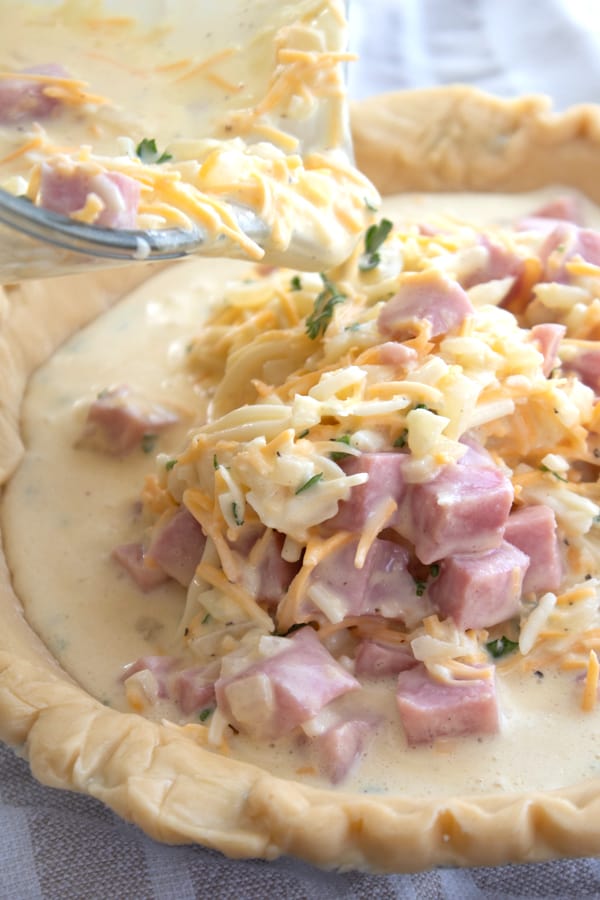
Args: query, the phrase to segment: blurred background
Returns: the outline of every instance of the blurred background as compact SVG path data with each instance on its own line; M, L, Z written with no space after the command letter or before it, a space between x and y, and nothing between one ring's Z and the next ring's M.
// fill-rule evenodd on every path
M507 97L528 93L542 92L551 95L557 110L581 102L600 102L600 3L596 0L537 0L533 3L520 0L350 0L351 49L360 54L360 62L349 65L349 87L351 96L357 99L391 90L461 82Z

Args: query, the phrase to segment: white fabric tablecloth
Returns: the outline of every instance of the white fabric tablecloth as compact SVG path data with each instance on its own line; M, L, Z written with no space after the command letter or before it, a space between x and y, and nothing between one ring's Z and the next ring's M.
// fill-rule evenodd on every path
M122 822L100 804L86 797L44 788L32 780L26 764L6 748L0 747L0 900L195 900L200 897L215 900L263 900L268 897L302 900L412 898L458 900L526 898L600 898L600 860L574 860L488 869L440 870L409 876L378 876L355 873L326 873L294 860L234 862L199 847L168 847L154 843L134 827ZM352 43L362 60L350 67L350 93L357 98L394 89L462 81L507 96L531 92L550 93L558 109L582 101L600 101L600 3L596 0L542 0L528 5L520 0L351 0Z

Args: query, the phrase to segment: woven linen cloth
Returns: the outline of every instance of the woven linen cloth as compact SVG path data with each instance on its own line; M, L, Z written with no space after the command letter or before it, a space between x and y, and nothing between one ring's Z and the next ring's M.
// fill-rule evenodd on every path
M136 828L119 820L112 812L88 797L42 787L32 779L26 763L6 747L0 747L0 900L194 900L263 900L270 897L291 900L367 900L439 900L493 900L562 898L600 898L600 860L583 859L494 868L444 869L413 875L378 876L360 873L328 873L296 860L260 861L233 861L199 847L169 847L153 842ZM543 0L531 5L518 0L350 0L352 44L362 58L350 68L350 93L357 98L401 88L456 82L468 83L507 97L532 92L548 92L558 109L582 101L600 102L600 12L596 0Z

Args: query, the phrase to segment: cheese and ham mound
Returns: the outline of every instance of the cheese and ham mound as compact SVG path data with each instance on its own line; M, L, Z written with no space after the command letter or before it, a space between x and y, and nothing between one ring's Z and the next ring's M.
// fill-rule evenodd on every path
M273 262L306 266L320 255L328 266L348 255L371 216L367 204L379 202L376 190L354 167L347 151L348 123L343 67L354 55L345 51L346 10L341 0L302 0L270 13L265 24L263 7L241 11L249 20L244 38L215 49L209 35L200 32L193 56L179 51L182 30L201 27L210 32L211 11L191 14L182 7L183 25L171 9L155 28L126 15L112 17L101 2L66 1L51 11L11 0L0 0L4 29L0 39L0 187L43 208L86 224L115 229L202 228L208 245L218 242L214 255L259 260L267 253ZM263 223L248 235L241 222L252 213ZM60 53L56 61L43 54Z
M381 722L363 698L363 686L384 678L396 695L396 710L409 746L469 735L494 734L502 725L496 682L508 668L530 673L552 666L572 678L574 702L589 712L598 700L599 571L600 348L600 235L583 227L571 202L558 201L510 227L479 230L467 223L439 216L393 228L386 220L368 230L364 242L344 266L319 276L257 267L248 279L228 286L225 298L190 345L186 365L211 396L209 420L193 427L186 445L176 457L158 453L156 474L148 478L141 494L147 529L139 542L115 548L114 555L144 591L173 578L188 590L179 653L138 659L124 672L124 689L133 708L142 711L166 698L186 717L206 719L209 743L218 748L232 731L259 742L294 736L334 783L345 779ZM91 425L114 432L110 409L138 435L150 428L123 389L110 392L90 409ZM112 453L128 451L113 434Z

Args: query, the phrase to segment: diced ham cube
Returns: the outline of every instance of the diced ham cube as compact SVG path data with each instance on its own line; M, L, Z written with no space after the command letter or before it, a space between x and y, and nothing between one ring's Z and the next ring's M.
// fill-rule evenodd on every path
M357 648L355 656L355 675L378 678L397 674L416 665L417 661L412 653L409 645L405 644L391 645L373 640L365 639L360 642Z
M258 582L257 599L269 606L275 606L280 602L301 566L301 561L291 562L284 560L281 555L285 538L281 533L271 530L268 544L262 557L257 566Z
M346 779L350 774L364 754L375 735L374 727L376 723L373 717L347 719L334 725L313 739L313 747L316 752L319 766L323 774L327 776L333 784L338 784Z
M513 500L513 487L507 475L479 450L470 447L459 462L447 465L429 482L410 485L402 508L393 525L400 534L414 544L416 556L423 564L430 564L453 554L482 552L499 547Z
M439 574L429 587L429 599L435 604L443 617L451 617L460 629L487 628L511 618L518 612L522 592L523 580L530 559L516 547L504 541L499 548L482 553L452 555L441 562Z
M416 326L424 319L430 324L430 337L435 337L459 327L467 316L473 314L473 308L466 293L460 285L439 271L431 269L416 273L409 273L402 276L400 287L397 293L385 303L378 317L378 327L383 336L400 339L414 332Z
M415 581L408 570L410 555L406 548L392 541L376 538L370 548L361 569L357 569L354 563L358 540L347 543L329 555L313 569L308 581L307 600L300 606L299 617L305 621L318 620L340 621L345 617L372 614L402 620L412 628L429 610L426 599L417 595Z
M111 555L128 573L144 593L148 592L161 585L168 579L168 575L159 567L146 564L142 544L134 542L117 546L113 550Z
M524 507L513 512L508 519L504 535L505 539L529 557L529 564L523 580L523 592L555 591L560 587L563 575L563 569L558 538L556 531L556 520L554 512L550 507L542 504Z
M134 179L119 172L103 172L92 175L82 167L60 165L56 163L42 163L39 202L41 206L53 212L69 216L83 209L89 194L95 194L104 205L92 224L102 227L124 229L135 229L141 192L140 184Z
M184 715L189 715L195 712L215 705L216 701L214 684L219 673L220 663L216 661L207 665L200 665L186 668L179 671L173 676L172 691L173 697L179 705Z
M162 406L148 401L135 395L127 386L119 386L104 391L90 405L83 434L78 442L78 446L85 446L118 456L125 455L139 448L146 449L143 445L144 440L148 440L151 445L157 434L179 421L178 415Z
M177 664L177 659L172 656L154 656L151 655L138 658L135 662L127 666L120 680L125 681L130 677L142 671L149 671L154 675L158 688L158 697L165 698L169 696L169 690L168 679Z
M560 222L565 221L570 222L578 226L584 225L581 204L578 198L573 196L566 195L557 198L545 204L534 211L522 221L527 222L531 220L537 221L541 219L550 222L551 228Z
M499 726L499 716L494 678L471 679L449 684L436 681L429 675L425 666L421 664L399 674L396 697L398 710L409 746L431 743L438 738L497 733Z
M322 524L323 529L330 532L345 530L356 532L364 530L372 516L389 500L393 498L399 506L405 494L405 484L402 471L409 457L405 454L398 452L378 452L374 453L364 453L356 457L350 457L342 462L341 466L347 475L367 473L369 477L365 483L353 486L348 500L340 502L337 514ZM382 524L381 529L392 520Z
M588 341L590 342L582 342L577 348L576 352L569 354L569 358L562 360L562 369L567 374L571 373L576 375L582 382L600 396L600 348L596 342Z
M491 241L484 234L480 238L480 245L486 249L487 253L485 264L480 266L460 280L465 290L486 282L511 277L518 281L524 272L524 260L509 248Z
M544 358L543 373L548 377L558 362L558 352L560 343L566 332L566 326L554 323L544 323L532 326L530 333L531 339L538 347Z
M540 251L541 258L544 263L544 281L569 282L570 277L565 263L577 256L595 266L600 266L600 233L590 229L580 228L570 223L565 222L557 225L547 237Z
M203 553L206 539L200 525L186 507L182 506L165 522L161 521L155 529L145 555L148 563L154 564L167 574L184 586L188 586L192 580Z
M311 627L304 627L287 639L287 646L274 655L254 663L235 675L218 678L215 687L218 707L230 723L239 731L258 740L275 739L288 733L303 722L314 717L321 709L338 696L360 688L360 683L340 665L322 645Z
M405 368L411 367L418 359L418 355L415 349L397 341L386 341L379 346L379 359L381 364Z
M28 120L40 120L48 117L60 103L58 99L48 96L45 91L49 85L44 82L19 78L19 74L45 75L61 77L68 77L66 70L58 64L44 64L25 69L20 73L15 73L14 78L8 78L0 80L0 125L12 125Z

